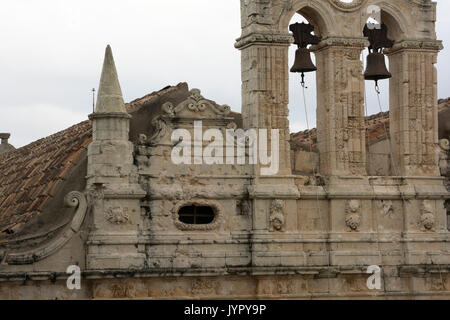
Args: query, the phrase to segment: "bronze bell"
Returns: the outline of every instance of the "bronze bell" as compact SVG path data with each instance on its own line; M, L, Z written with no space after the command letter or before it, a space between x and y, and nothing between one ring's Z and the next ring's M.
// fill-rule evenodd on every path
M370 43L369 50L369 54L367 58L367 67L363 77L367 80L374 80L378 86L378 80L388 79L392 77L391 73L388 70L385 63L385 57L383 53L383 48L392 48L393 42L387 37L388 31L386 24L382 24L378 27L374 27L370 28L366 25L363 32L365 37L367 37Z
M313 64L310 51L306 48L299 48L296 52L294 65L293 66L290 70L291 72L296 73L305 73L310 72L317 71L317 67Z
M311 53L309 49L307 49L307 45L314 45L320 43L320 38L312 34L314 30L314 26L310 24L300 23L297 23L290 25L289 29L293 34L295 40L294 42L298 47L296 52L295 61L293 66L290 71L294 73L301 73L302 77L301 83L304 87L304 73L310 72L317 71L316 67L313 63L311 57Z
M391 78L392 76L388 70L385 63L385 56L381 53L373 52L368 55L367 60L367 67L363 77L367 80L372 80L377 81Z

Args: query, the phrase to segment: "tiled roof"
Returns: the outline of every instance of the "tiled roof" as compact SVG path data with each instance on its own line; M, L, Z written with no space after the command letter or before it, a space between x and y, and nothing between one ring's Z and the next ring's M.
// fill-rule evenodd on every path
M441 111L445 109L450 107L450 98L446 98L448 99L439 99L438 103L439 107L438 106L439 110L440 111Z
M0 234L10 234L15 232L25 223L40 213L49 199L54 195L58 186L72 167L76 164L81 152L86 149L92 138L92 126L90 121L85 121L63 131L37 141L4 155L0 156Z

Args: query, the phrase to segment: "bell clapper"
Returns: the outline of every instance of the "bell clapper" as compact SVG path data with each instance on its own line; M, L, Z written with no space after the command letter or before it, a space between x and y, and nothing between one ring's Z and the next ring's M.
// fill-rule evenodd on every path
M301 76L301 85L302 87L307 89L307 87L305 85L305 75L302 71Z

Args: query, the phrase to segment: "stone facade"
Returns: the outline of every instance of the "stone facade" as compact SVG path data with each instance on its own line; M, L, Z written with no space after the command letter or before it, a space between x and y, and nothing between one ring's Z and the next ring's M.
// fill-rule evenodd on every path
M235 45L242 53L242 117L235 116L227 105L220 105L202 96L200 90L179 89L173 96L161 96L153 110L134 104L124 104L111 49L107 47L96 111L91 115L93 138L88 148L86 187L68 195L65 203L74 209L73 220L58 233L34 247L17 249L0 243L0 297L11 298L367 298L450 298L450 250L446 203L450 195L443 182L448 172L448 141L439 141L435 59L442 46L435 34L435 3L425 0L402 0L388 1L362 0L345 3L338 0L241 0L242 34ZM363 69L360 54L369 44L361 33L369 15L367 7L374 4L381 6L381 16L396 44L388 52L393 78L390 82L390 144L392 169L373 174L365 130ZM312 49L317 59L318 119L316 147L301 154L291 152L288 116L288 49L293 40L287 26L296 12L306 16L323 40ZM192 143L204 144L196 134L198 121L202 121L201 137L208 128L225 135L227 129L279 129L279 172L274 175L261 175L261 165L214 165L196 163L190 164L175 164L171 159L172 149L185 147L186 139L174 140L172 135L177 128L193 138ZM209 224L192 224L181 221L179 211L188 206L211 208L215 215ZM83 272L83 290L70 292L65 286L66 267L72 264L78 264ZM383 282L380 290L368 290L366 269L372 265L381 266ZM238 163L239 154L234 154L232 163Z

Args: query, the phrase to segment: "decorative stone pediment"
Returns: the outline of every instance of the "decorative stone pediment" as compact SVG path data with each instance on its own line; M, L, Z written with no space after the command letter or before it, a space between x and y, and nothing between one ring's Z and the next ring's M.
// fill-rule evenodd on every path
M224 118L231 113L231 108L227 105L218 105L211 101L206 99L201 95L201 91L198 89L193 89L190 91L191 95L187 99L176 106L169 102L165 103L162 107L163 115L167 116L171 118L212 118L210 119L219 118Z

